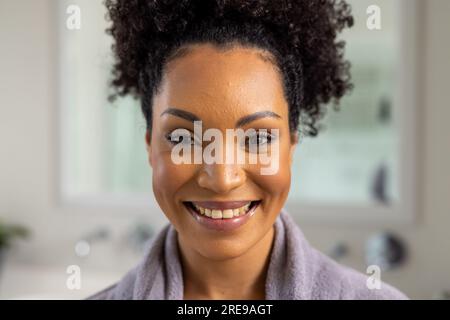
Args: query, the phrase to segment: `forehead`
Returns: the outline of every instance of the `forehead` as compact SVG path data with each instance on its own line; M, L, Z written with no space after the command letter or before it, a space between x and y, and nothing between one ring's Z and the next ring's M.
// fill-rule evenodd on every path
M193 111L200 115L204 113L216 116L223 116L227 114L237 114L250 113L262 110L275 110L279 114L287 113L287 105L285 100L280 72L268 52L252 48L236 47L226 50L221 50L209 44L191 45L188 51L168 64L164 74L160 92L154 102L154 111L160 112L169 107L176 107Z

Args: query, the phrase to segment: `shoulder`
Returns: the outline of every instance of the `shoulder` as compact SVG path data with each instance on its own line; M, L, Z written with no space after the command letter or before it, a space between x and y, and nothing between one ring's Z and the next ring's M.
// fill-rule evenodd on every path
M313 292L313 299L333 299L356 300L405 300L409 298L399 290L388 284L381 281L380 286L372 289L368 284L370 275L367 275L353 269L340 264L313 248L312 249L318 263L317 272L315 276L316 279Z

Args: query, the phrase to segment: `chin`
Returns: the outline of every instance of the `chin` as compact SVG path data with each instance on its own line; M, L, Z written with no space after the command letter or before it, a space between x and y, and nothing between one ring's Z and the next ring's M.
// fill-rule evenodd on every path
M194 244L193 248L202 256L210 260L223 261L232 259L237 258L247 252L257 240L254 241L248 240L245 242L241 242L241 240L238 244L235 240L231 239L232 240L212 240L207 243L204 243L196 245Z

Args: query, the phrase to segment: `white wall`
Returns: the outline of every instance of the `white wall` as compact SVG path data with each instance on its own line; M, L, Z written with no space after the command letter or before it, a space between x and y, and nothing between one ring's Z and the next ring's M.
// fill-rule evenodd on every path
M143 214L154 217L159 225L165 221L160 212L147 212L144 208L131 210L124 208L66 207L58 203L57 188L58 148L58 109L56 91L56 23L51 0L0 0L0 193L0 217L26 224L34 230L32 241L22 243L12 255L9 265L33 265L48 266L63 273L66 265L80 262L73 251L74 243L88 231L99 225L109 226L114 232L114 246L104 244L93 247L90 260L82 262L100 270L107 269L121 274L139 258L130 251L123 256L125 248L123 237L138 216ZM383 279L397 286L412 298L429 298L440 290L450 290L450 236L448 230L450 223L450 126L448 122L450 118L450 36L450 0L434 0L421 3L421 49L419 71L421 86L419 147L420 155L418 172L420 197L419 220L414 225L399 226L363 225L359 226L304 224L299 220L304 231L313 244L325 251L338 239L350 245L350 255L344 262L362 270L364 250L364 242L368 236L383 227L396 231L406 239L410 249L410 262L398 271L383 274ZM4 277L10 272L6 268Z

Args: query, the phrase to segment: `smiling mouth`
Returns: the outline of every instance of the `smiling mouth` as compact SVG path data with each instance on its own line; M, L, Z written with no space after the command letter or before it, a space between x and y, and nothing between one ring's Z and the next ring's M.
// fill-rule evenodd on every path
M238 229L243 225L247 223L256 212L262 201L260 200L248 200L244 201L229 201L225 202L209 201L190 201L182 202L196 222L210 230L224 232L231 232Z
M248 215L250 213L255 211L255 210L261 202L259 199L254 201L232 201L226 202L204 201L196 201L192 202L190 201L182 202L186 207L192 211L203 217L217 220L221 220L234 219Z

